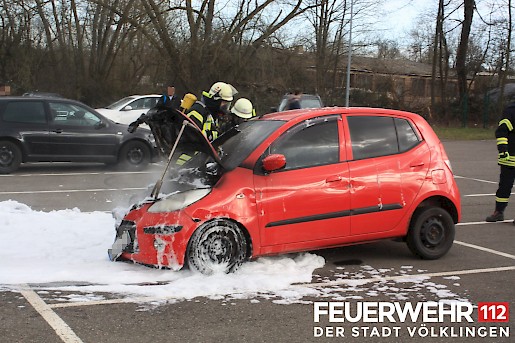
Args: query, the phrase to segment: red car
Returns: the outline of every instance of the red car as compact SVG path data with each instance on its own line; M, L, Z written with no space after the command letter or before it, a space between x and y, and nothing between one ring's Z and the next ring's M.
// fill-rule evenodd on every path
M425 259L436 259L446 254L453 244L456 224L461 218L460 195L444 147L427 122L420 115L394 110L367 108L331 108L290 111L268 114L241 124L210 144L196 127L180 114L175 114L184 124L182 135L169 162L171 167L156 185L152 196L134 206L117 227L116 239L110 254L111 260L131 260L141 264L178 269L185 265L194 270L207 274L217 271L233 272L243 261L261 256L320 249L390 238L403 238L414 254Z

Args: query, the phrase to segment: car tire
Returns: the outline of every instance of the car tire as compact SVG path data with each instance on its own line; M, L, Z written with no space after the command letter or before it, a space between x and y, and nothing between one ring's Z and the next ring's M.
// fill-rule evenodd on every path
M453 219L447 211L439 207L425 207L416 211L413 218L408 232L406 241L409 248L412 253L421 258L430 260L437 259L445 255L449 250L453 243L455 235L455 227Z
M17 170L22 161L22 152L18 145L12 142L8 141L0 141L0 174L8 174L13 172Z
M193 271L208 275L216 273L229 273L237 270L242 263L247 259L247 250L248 242L242 230L234 223L230 221L218 219L208 222L196 230L193 234L188 244L186 260L187 266Z
M146 167L149 163L151 158L150 153L150 148L143 142L135 140L128 142L121 148L118 161L121 166L133 169L137 169Z

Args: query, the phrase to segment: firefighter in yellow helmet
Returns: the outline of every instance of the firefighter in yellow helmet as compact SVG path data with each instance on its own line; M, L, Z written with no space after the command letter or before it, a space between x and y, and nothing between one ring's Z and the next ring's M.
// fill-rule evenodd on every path
M211 141L215 140L218 136L218 122L221 117L228 112L230 105L237 90L229 84L222 82L217 82L213 84L208 92L203 91L201 99L195 102L185 113L187 116L195 122L205 136Z

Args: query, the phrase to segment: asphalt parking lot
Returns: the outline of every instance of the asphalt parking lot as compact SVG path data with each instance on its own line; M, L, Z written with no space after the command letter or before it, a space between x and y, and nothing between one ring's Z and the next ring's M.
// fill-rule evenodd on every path
M422 322L389 324L345 323L314 322L314 302L392 302L411 303L435 301L445 298L477 304L481 302L506 302L512 307L515 303L515 228L509 216L515 217L515 198L506 211L507 219L504 223L485 223L484 218L493 211L498 175L496 144L492 141L444 141L462 196L462 222L457 226L455 245L444 258L434 261L415 260L403 242L386 241L314 252L326 259L324 267L315 271L311 282L300 286L316 290L315 295L286 303L275 297L257 295L250 297L224 296L217 299L199 298L154 303L139 300L121 299L104 294L101 301L77 302L50 300L48 294L56 291L49 285L26 285L3 287L0 281L0 341L11 342L177 342L287 342L346 341L383 342L443 341L512 342L515 334L515 321L489 323L452 323L434 336L424 334L429 325ZM110 211L115 205L128 203L133 195L145 193L160 173L159 166L153 165L146 171L135 173L113 170L100 165L76 165L35 164L21 167L16 174L0 176L0 201L12 199L39 211L49 211L76 207L82 211ZM477 330L475 337L452 336L451 332L459 332L464 326L487 327L489 335L483 336ZM316 327L322 327L325 333L318 338ZM501 329L509 331L509 337L499 335ZM408 329L418 330L416 335L410 337ZM400 335L394 336L393 327L399 327ZM404 281L410 277L421 281ZM59 290L61 295L67 291Z

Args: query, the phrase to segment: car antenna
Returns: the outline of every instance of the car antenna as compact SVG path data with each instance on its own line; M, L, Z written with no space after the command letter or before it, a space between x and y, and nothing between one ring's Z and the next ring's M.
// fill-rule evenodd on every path
M186 120L184 120L181 128L172 148L172 149L168 157L167 163L164 169L163 173L161 177L156 183L151 193L151 197L152 197L156 200L157 200L164 178L169 167L172 159L172 157L177 147L179 141L183 134L184 130L187 125L189 125L195 128L194 124L191 123Z

